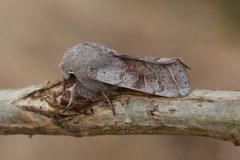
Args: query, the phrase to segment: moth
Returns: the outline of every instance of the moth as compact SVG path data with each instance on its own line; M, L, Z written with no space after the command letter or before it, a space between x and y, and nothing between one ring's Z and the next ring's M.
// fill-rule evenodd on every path
M136 56L121 54L114 50L99 44L90 42L83 42L67 50L61 62L60 67L63 73L65 85L68 85L73 87L71 91L71 103L73 105L78 103L79 96L83 97L87 99L91 99L107 91L113 91L122 88L164 97L180 97L187 96L191 91L190 81L187 72L188 66L179 58L162 58L158 57Z

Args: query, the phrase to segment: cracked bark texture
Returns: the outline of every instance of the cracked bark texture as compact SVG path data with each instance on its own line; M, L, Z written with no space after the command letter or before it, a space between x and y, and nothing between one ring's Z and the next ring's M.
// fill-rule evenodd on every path
M240 144L240 91L223 91L201 90L194 90L189 96L182 98L166 98L153 96L141 95L121 94L116 96L112 99L112 103L115 109L116 115L113 115L111 109L108 105L104 105L100 102L96 103L92 106L94 113L87 115L74 112L64 113L60 106L56 105L55 101L53 97L53 93L61 90L63 86L61 82L50 83L49 82L21 89L4 90L0 91L0 134L6 135L17 134L34 135L38 134L49 135L64 135L80 137L85 136L110 135L183 135L202 136L226 140L238 145Z

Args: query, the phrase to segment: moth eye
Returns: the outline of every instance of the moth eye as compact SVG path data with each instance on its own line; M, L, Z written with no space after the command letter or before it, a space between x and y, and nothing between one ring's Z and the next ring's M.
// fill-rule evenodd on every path
M69 74L73 74L75 73L71 70L69 70Z

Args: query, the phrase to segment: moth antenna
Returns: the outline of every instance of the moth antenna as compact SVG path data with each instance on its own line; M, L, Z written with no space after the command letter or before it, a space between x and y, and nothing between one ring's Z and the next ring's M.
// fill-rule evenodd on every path
M113 113L113 115L116 115L115 109L110 100L106 95L104 92L101 92L104 97L105 97L108 102L111 109Z

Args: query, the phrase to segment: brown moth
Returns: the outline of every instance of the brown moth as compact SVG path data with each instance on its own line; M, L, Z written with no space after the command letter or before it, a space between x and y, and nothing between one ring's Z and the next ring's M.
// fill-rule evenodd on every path
M85 42L77 45L71 48L66 52L60 65L60 67L64 75L65 83L69 82L73 83L72 79L75 78L71 95L71 103L77 104L79 95L87 99L91 99L98 95L107 91L115 90L121 88L125 88L154 95L166 97L182 97L187 95L191 92L191 88L187 72L188 66L184 64L182 60L178 58L141 57L119 54L114 50L95 43Z

